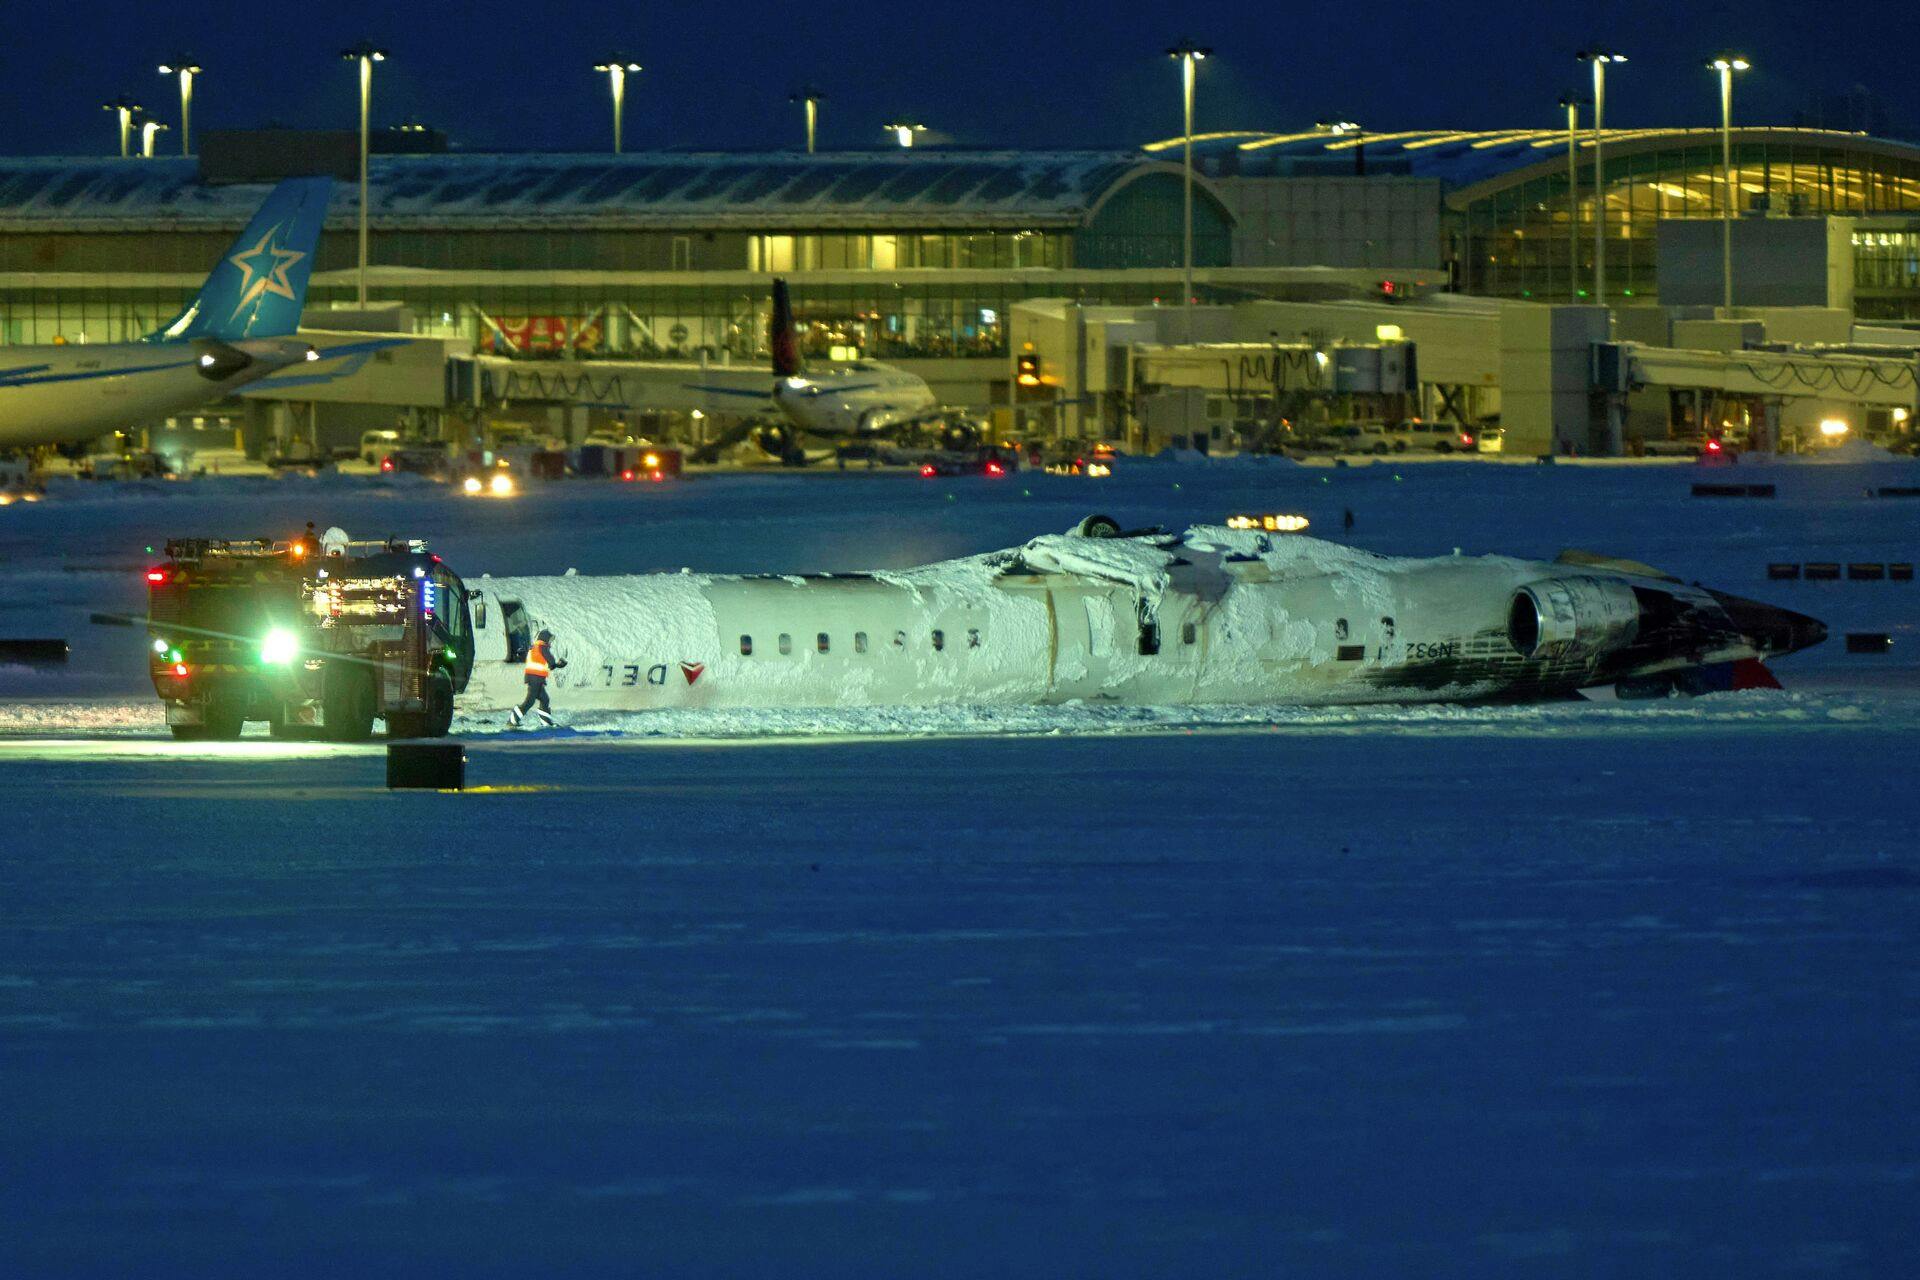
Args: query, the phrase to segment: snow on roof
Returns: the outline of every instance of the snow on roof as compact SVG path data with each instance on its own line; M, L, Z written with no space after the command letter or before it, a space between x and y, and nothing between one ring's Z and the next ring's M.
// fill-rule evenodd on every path
M608 227L769 228L982 226L1015 228L1081 225L1105 194L1142 169L1165 167L1165 162L1135 151L896 151L864 153L631 153L623 155L390 155L371 158L371 221L387 228ZM205 184L194 161L184 159L0 158L0 229L107 229L243 225L267 193L269 183ZM335 191L330 217L339 225L350 223L357 200L356 184L343 181Z

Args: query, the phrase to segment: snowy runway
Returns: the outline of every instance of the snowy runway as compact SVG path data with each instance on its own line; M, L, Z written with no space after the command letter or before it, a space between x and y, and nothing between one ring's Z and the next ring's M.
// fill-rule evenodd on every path
M1043 477L997 488L880 477L724 478L646 496L571 491L482 507L412 488L246 487L62 499L0 511L0 634L69 633L76 659L68 672L0 671L0 779L0 1274L39 1275L1626 1276L1897 1275L1911 1258L1920 1148L1912 744L1920 727L1913 583L1766 583L1769 559L1915 559L1914 510L1861 498L1862 476L1783 469L1775 504L1689 503L1686 468L1433 467L1142 469L1111 488ZM138 607L138 583L85 565L134 564L160 536L335 517L355 532L425 532L464 573L676 567L796 571L961 555L1067 525L1091 509L1171 525L1244 509L1303 509L1328 528L1351 506L1361 544L1388 551L1604 549L1855 628L1894 633L1893 654L1850 657L1831 644L1780 665L1787 692L1653 704L1411 709L1130 708L576 715L559 735L505 735L490 718L462 720L474 793L388 794L378 745L172 743L144 686L138 632L86 626L86 612Z

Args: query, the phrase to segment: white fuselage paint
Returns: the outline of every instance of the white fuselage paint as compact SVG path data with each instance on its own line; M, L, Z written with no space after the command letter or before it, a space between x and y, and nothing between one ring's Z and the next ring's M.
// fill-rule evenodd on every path
M568 665L549 681L558 706L586 709L717 707L799 708L1100 701L1131 704L1468 701L1509 691L1517 673L1573 687L1588 658L1523 660L1505 638L1508 605L1518 587L1567 576L1567 566L1503 558L1387 559L1306 538L1277 538L1204 526L1187 532L1169 566L1106 551L1126 543L1063 537L1041 538L1020 551L897 573L816 577L744 577L697 574L483 579L479 584L476 665L463 704L474 710L514 706L524 694L522 664L510 659L509 614L529 633L549 626ZM1158 630L1158 653L1141 653L1142 601ZM1751 649L1728 649L1719 660L1754 656ZM1087 552L1112 562L1085 564Z
M307 359L311 345L291 339L254 339L212 344L205 341L43 346L0 346L0 450L87 441L107 433L170 416L223 397L277 371ZM205 374L200 358L209 352L243 352L251 361L226 377L215 379Z
M862 361L847 365L832 366L822 372L798 375L777 380L772 397L782 414L804 433L827 435L855 435L881 432L902 424L930 419L938 408L937 399L923 378L875 361Z

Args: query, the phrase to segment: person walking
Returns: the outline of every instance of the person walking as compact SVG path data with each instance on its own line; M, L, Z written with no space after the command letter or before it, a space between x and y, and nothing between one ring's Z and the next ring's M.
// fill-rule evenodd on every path
M550 630L542 628L528 651L524 669L524 676L527 692L523 703L509 714L510 728L519 728L529 709L537 707L535 713L545 727L554 727L547 689L547 680L552 672L564 668L568 663L553 656L553 636Z

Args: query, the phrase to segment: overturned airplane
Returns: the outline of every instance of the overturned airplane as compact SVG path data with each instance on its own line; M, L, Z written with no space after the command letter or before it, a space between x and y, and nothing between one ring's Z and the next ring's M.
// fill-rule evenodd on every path
M1681 582L1647 566L1573 551L1550 563L1500 557L1390 558L1302 536L1214 526L1127 532L1096 516L1068 534L1041 536L1021 547L904 571L806 576L653 575L487 578L471 593L476 662L463 706L470 711L511 707L522 698L522 666L532 635L551 627L569 664L549 681L565 709L780 708L1094 702L1151 705L1530 701L1596 692L1640 697L1776 684L1761 663L1821 642L1825 625L1803 615Z

